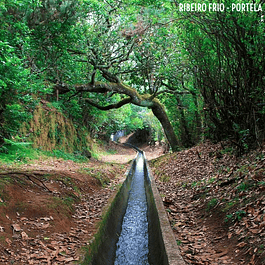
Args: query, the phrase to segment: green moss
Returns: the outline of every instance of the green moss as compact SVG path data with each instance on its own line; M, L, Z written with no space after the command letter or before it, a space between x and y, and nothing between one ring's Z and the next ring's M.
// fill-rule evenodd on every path
M166 174L161 174L161 176L159 178L160 181L163 182L169 182L170 180L170 176Z
M88 132L85 128L76 127L71 120L63 115L61 111L59 111L53 107L51 107L52 105L48 103L44 104L45 103L38 105L34 111L32 120L28 123L24 122L20 129L20 133L23 137L27 137L27 141L31 141L34 148L41 148L46 151L50 151L58 149L62 150L65 152L72 153L77 150L81 151L84 149L92 149L93 144Z
M216 198L214 198L210 200L207 205L206 211L209 211L215 207L218 203L218 199Z

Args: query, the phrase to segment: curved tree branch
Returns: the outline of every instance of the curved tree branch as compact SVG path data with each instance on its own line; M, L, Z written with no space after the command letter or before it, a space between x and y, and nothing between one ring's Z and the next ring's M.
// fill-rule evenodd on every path
M188 94L192 94L192 92L188 91L177 91L167 90L163 90L158 92L157 91L156 96L157 96L164 93L173 94L184 95Z
M163 85L169 89L170 90L163 90L157 93L156 95L158 95L164 93L178 94L181 95L188 94L192 94L193 96L194 92L189 90L185 87L183 82L182 81L182 85L185 90L186 91L177 91L176 88L173 87L167 84L162 81L162 85Z
M108 81L116 83L120 83L120 81L118 77L111 73L110 72L98 67L98 69L102 72L102 76Z
M109 91L111 94L116 93L126 95L128 97L116 103L105 106L101 106L88 98L84 99L87 103L101 110L117 109L123 106L123 105L131 103L138 106L147 107L151 109L153 113L158 119L161 123L163 127L168 140L174 152L178 149L178 142L172 126L168 118L165 110L163 106L159 101L148 94L142 95L138 93L135 89L123 83L118 83L114 82L110 83L96 82L94 85L88 84L83 85L75 86L76 91L83 92L87 92L102 93L107 94ZM60 87L58 84L54 87ZM64 89L66 88L64 85Z
M131 103L132 99L129 97L130 98L126 98L118 102L119 103L112 104L105 106L101 106L91 100L87 98L84 99L86 102L95 107L101 110L104 110L117 109L129 103Z

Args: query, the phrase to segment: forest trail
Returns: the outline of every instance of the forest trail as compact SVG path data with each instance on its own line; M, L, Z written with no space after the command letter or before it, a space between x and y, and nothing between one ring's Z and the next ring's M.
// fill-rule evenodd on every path
M218 144L205 143L193 148L176 153L161 156L164 151L160 148L142 147L146 152L147 159L156 158L149 161L169 219L182 255L187 264L207 264L211 265L220 264L265 265L264 253L265 231L264 217L265 211L265 185L264 174L265 168L264 149L252 153L248 156L237 158L229 152L229 147L225 150ZM110 143L109 149L115 149L117 153L100 157L102 161L91 160L87 163L80 164L60 159L51 159L11 168L4 167L0 168L1 181L0 190L1 197L0 204L0 264L75 264L74 262L82 259L84 251L80 246L87 246L92 239L102 214L115 194L120 184L124 179L124 174L129 165L130 160L136 156L136 152L119 144Z
M89 161L88 163L78 164L71 161L65 161L61 159L50 159L46 161L35 161L35 163L16 168L0 168L0 199L0 264L14 264L18 265L25 264L76 264L75 261L81 260L84 255L84 250L97 230L97 225L110 200L117 190L120 182L124 177L127 166L113 163L105 163L98 161Z
M130 165L130 161L135 158L136 152L130 148L126 147L121 144L110 143L108 147L115 154L103 155L98 161L93 159L86 163L76 163L70 160L51 158L20 165L0 167L0 264L13 264L17 265L26 264L77 264L73 262L83 259L84 254L84 247L88 245L97 230L97 225L101 218L102 214L108 206L110 201L115 195L120 183L124 180L125 172ZM146 146L142 148L152 157L158 157L162 151L158 148L154 153L152 148Z
M110 141L109 144L109 148L112 150L116 150L116 153L113 154L103 155L100 158L101 161L106 162L126 163L135 158L137 152L132 148L123 144L127 142L128 138L133 135L131 133L127 136L121 137L118 142L118 143ZM147 160L151 160L156 158L164 154L164 150L165 150L164 146L156 144L155 146L151 146L145 143L140 145L139 148L145 152L146 158ZM136 142L132 142L132 144L138 146Z

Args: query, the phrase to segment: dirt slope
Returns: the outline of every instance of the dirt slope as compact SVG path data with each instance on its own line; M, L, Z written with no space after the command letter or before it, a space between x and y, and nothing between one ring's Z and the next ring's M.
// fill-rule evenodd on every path
M219 144L206 143L193 148L173 154L169 154L154 160L150 163L155 176L157 185L164 202L174 233L183 257L188 264L208 264L265 265L265 169L264 148L241 158L237 158L231 154L229 146L225 149Z
M75 262L82 260L82 247L86 246L93 237L102 214L109 200L115 193L117 185L124 176L127 165L123 165L111 163L104 163L96 161L80 164L69 161L52 159L45 161L37 161L33 164L21 166L17 168L0 168L0 264L76 264Z

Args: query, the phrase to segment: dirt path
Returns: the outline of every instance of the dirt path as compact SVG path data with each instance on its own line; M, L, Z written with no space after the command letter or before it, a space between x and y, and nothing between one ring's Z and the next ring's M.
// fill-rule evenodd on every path
M4 166L0 168L0 264L13 264L17 265L26 264L73 264L80 263L84 254L84 247L88 245L96 230L97 224L101 219L102 214L117 191L117 187L124 178L124 174L130 164L129 162L136 156L136 152L131 148L125 147L121 144L110 143L108 148L115 151L115 154L107 155L102 155L98 161L93 160L82 164L67 160L51 158L44 160L34 161L30 164L16 165L10 167ZM161 149L154 150L147 147L142 147L146 152L147 159L157 157L162 153Z
M135 150L127 146L123 145L131 135L127 135L129 136L122 137L119 139L119 143L111 142L113 141L110 142L108 147L107 148L116 152L115 154L101 155L100 160L104 162L126 163L134 159L137 153ZM146 144L144 145L139 146L140 150L144 150L145 154L147 160L151 160L156 158L164 154L164 150L163 146L159 146L158 143L156 146L152 146L152 147Z
M97 224L101 219L102 213L107 206L111 197L115 194L117 185L124 177L127 165L114 164L95 161L82 164L56 159L51 159L44 161L37 161L32 164L20 166L16 168L0 168L0 264L14 264L18 265L25 264L76 264L75 261L81 261L84 253L83 247L88 245L96 230Z

